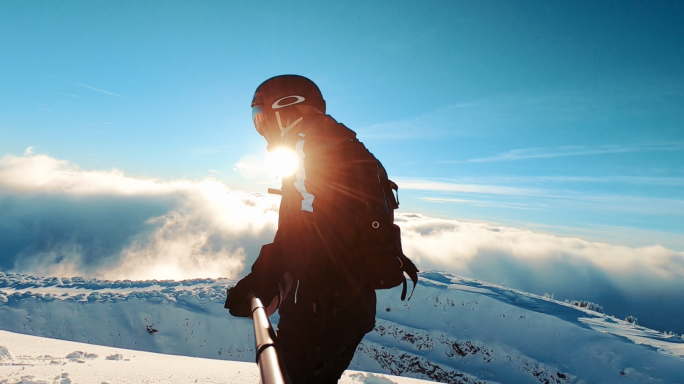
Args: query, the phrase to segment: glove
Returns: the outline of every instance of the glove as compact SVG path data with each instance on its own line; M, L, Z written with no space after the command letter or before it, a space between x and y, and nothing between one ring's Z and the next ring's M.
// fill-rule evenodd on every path
M267 307L267 311L270 316L278 307L281 301L285 296L286 292L283 292L283 280L284 278L279 259L278 247L273 244L268 244L263 246L259 256L252 267L252 272L227 291L227 298L224 307L229 309L231 315L238 317L252 317L250 294L253 294L261 300L263 305ZM289 285L291 285L291 279L288 274Z
M224 307L229 309L231 315L238 317L252 317L250 294L252 294L259 298L268 309L269 315L273 313L279 307L281 296L281 289L277 280L267 279L262 279L252 273L241 280L233 287L227 290L227 298Z

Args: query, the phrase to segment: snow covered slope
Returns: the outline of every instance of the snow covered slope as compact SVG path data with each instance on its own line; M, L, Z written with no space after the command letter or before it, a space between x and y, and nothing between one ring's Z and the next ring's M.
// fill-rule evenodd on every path
M413 298L408 302L399 301L399 289L378 291L378 316L375 330L364 339L350 368L356 370L385 373L451 383L649 383L684 383L684 340L660 333L582 308L497 285L443 273L423 273ZM250 362L254 359L252 326L250 320L231 318L222 307L226 288L234 283L228 280L152 281L143 282L48 278L39 278L23 275L0 274L0 329L22 333L124 348L181 355Z
M153 383L175 384L196 383L220 383L229 384L258 383L260 378L256 363L225 361L151 353L118 348L98 346L0 331L0 339L3 344L0 348L0 384L48 384L105 383L128 384ZM420 380L352 371L346 371L339 384L426 384Z

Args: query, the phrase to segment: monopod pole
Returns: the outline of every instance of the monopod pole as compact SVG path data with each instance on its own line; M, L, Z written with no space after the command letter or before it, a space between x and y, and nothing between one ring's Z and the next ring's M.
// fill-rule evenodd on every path
M275 333L272 328L264 307L260 300L255 295L250 295L253 322L254 322L255 339L257 348L256 357L257 363L260 369L261 379L261 384L286 384L281 370L279 364L275 347Z

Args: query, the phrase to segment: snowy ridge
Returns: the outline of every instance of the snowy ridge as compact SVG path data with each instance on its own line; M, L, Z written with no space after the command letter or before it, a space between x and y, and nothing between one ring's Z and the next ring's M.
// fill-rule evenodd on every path
M684 340L566 303L497 285L439 272L422 273L413 298L407 303L399 299L399 289L378 291L377 328L362 341L350 369L399 375L450 383L521 383L640 382L680 382L684 374ZM226 288L235 283L230 280L199 279L179 282L169 281L106 281L91 279L40 278L31 276L0 273L0 329L23 333L109 346L180 355L252 362L254 358L252 325L250 320L231 318L223 307ZM277 324L277 314L271 320Z

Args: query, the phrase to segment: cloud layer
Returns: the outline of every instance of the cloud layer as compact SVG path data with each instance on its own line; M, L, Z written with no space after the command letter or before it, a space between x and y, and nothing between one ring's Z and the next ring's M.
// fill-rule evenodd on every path
M5 156L0 162L0 269L31 274L69 276L80 275L112 279L181 279L201 277L238 277L247 273L261 246L272 241L277 225L278 198L262 194L234 191L215 179L165 181L130 177L115 169L107 171L87 171L61 160L27 151L23 156ZM554 293L556 298L590 300L603 305L608 313L619 316L634 315L644 324L657 328L684 332L677 319L684 317L684 304L678 296L684 287L684 254L659 246L636 248L612 245L494 225L433 218L419 214L397 213L397 222L402 229L404 251L422 269L444 270L537 293Z
M550 148L527 148L517 149L495 156L483 158L470 159L466 162L484 162L507 161L530 159L537 159L576 156L583 156L637 152L652 151L676 151L684 149L684 143L680 142L668 142L666 143L622 145L596 145L574 146L565 146ZM446 161L449 162L460 162L458 161Z
M658 245L636 248L587 241L577 238L561 237L514 228L433 218L417 214L397 214L397 221L402 229L404 252L421 267L443 270L536 293L553 293L557 299L589 300L605 306L607 313L622 317L633 315L641 319L642 323L661 329L684 331L679 321L684 315L684 306L679 295L684 289L684 253L676 252Z
M6 156L0 160L0 205L7 214L0 219L0 226L7 235L2 237L2 267L13 271L51 275L83 275L114 279L182 279L200 277L235 277L256 258L261 245L272 240L277 224L278 201L274 197L233 191L214 179L206 179L198 182L183 180L166 182L157 180L132 178L115 169L108 171L86 171L66 162L44 155L32 155L28 150L24 157Z
M514 228L433 218L417 214L397 214L397 221L403 229L403 244L405 253L424 267L449 270L453 272L470 276L475 275L494 283L548 286L567 280L562 286L572 286L574 281L579 287L590 285L590 272L601 273L610 279L611 283L622 290L635 293L644 287L632 284L636 279L649 280L653 285L663 281L684 282L684 253L676 252L658 245L648 247L634 248L587 241L577 238L561 237ZM526 269L525 273L511 273L509 263Z

